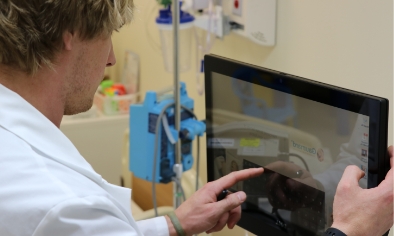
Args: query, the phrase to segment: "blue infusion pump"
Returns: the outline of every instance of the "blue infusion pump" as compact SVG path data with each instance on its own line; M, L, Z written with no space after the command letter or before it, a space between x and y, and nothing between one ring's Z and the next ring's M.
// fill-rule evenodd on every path
M150 91L146 92L145 101L141 104L132 104L130 107L130 164L129 169L135 176L149 181L153 181L154 152L157 147L155 178L154 182L161 183L169 183L175 175L173 168L175 161L175 147L174 142L181 141L181 152L183 171L191 169L193 165L192 146L192 142L196 136L202 136L206 129L205 123L195 119L192 112L194 108L194 102L187 94L185 83L181 82L180 91L180 103L183 108L181 112L181 129L179 132L175 130L174 111L174 106L167 108L165 112L165 116L166 122L160 121L161 127L158 134L156 134L156 124L160 114L166 106L174 103L173 96L164 95L159 97L156 92ZM158 144L155 148L155 143L156 135L158 136ZM163 124L168 124L167 129L167 133Z

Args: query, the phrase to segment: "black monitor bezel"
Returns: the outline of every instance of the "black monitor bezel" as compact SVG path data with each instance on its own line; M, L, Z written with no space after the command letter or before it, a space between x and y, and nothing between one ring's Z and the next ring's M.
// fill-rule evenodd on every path
M205 56L204 60L205 72L206 110L208 111L213 108L212 93L212 73L216 73L280 91L346 110L369 116L371 120L378 120L376 126L370 127L369 146L369 152L373 148L377 158L373 161L368 162L369 175L374 175L374 181L368 181L368 188L376 187L385 177L390 167L390 161L387 152L389 108L389 103L388 99L350 90L300 77L269 69L210 54ZM258 234L262 232L275 231L271 226L266 225L262 222L256 226L251 219L241 219L238 225ZM212 150L207 147L207 167L208 181L213 181L213 163L208 157L213 155ZM372 113L365 111L360 111L362 106L366 101L380 112ZM211 114L207 111L206 116L208 130L210 129L209 124L212 119ZM269 74L272 81L265 81L263 74ZM260 75L261 79L259 82L253 79L254 75ZM284 233L277 230L278 236ZM332 98L341 98L340 100ZM343 102L345 99L347 103Z

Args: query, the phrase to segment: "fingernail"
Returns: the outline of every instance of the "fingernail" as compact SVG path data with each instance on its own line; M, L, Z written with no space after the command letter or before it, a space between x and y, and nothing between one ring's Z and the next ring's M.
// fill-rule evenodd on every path
M239 192L235 194L237 195L237 196L240 201L240 202L244 202L246 199L246 194L243 192Z

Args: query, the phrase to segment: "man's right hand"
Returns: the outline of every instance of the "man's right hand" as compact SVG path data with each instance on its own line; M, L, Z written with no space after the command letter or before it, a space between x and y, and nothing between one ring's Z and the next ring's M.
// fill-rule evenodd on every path
M217 196L225 189L227 189L239 182L261 175L265 169L262 168L252 168L239 171L235 171L215 181L206 184L176 209L175 213L179 220L182 227L185 231L187 235L197 234L203 232L211 233L222 230L227 225L231 230L240 219L241 215L241 209L240 205L246 200L246 194L241 191L227 195L223 200L217 202ZM168 218L167 220L170 230L170 234L174 231Z
M346 169L338 186L336 194L334 198L334 205L333 212L334 222L332 226L340 230L349 236L378 236L382 235L393 226L393 148L391 145L388 150L389 151L391 168L386 177L379 185L378 187L370 189L362 189L359 185L359 180L364 176L364 172L355 166L348 166Z

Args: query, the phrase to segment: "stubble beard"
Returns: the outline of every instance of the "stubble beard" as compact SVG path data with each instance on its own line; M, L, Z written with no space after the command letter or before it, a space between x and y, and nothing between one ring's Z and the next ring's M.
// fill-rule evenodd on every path
M89 99L81 100L81 102L73 102L65 105L64 115L73 115L88 111L92 106L93 104L93 98Z
M66 94L65 104L64 111L64 115L73 115L88 111L92 107L94 98L95 91L93 91L92 84L89 84L87 75L82 74L81 76L76 76L70 80L68 80L73 82L69 84L68 91Z
M100 83L104 77L104 75L97 79L95 78L91 78L92 74L88 73L93 68L92 64L86 63L83 56L85 52L82 49L80 56L76 61L73 68L74 73L71 77L67 78L68 84L66 91L66 95L64 111L64 115L73 115L84 112L88 111L92 107L96 90Z

